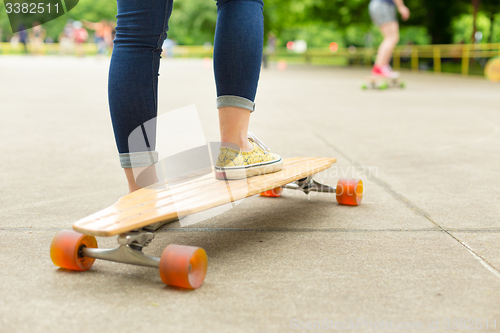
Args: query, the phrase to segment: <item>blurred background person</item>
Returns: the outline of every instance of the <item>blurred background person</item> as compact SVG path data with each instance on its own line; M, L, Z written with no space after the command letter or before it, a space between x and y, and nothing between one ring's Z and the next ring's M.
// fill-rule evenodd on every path
M115 30L116 22L112 21L107 21L108 26L108 30L105 30L104 39L106 45L108 50L112 51L113 47L113 41L115 37L116 32Z
M270 56L274 55L274 54L276 50L276 44L277 40L276 36L273 32L269 32L268 37L267 44L263 57L263 67L266 68L268 67L268 63L269 59Z
M28 48L28 36L26 30L26 28L22 22L19 26L19 31L18 35L19 39L18 41L22 44L23 44L23 51L25 54L29 53Z
M94 23L86 20L82 20L83 25L88 29L94 30L94 40L97 46L98 55L102 55L107 54L108 46L112 40L111 34L113 29L106 20L101 20L101 22Z
M84 56L84 54L83 43L87 42L88 37L88 33L86 29L85 29L80 21L75 21L73 24L73 39L75 46L76 55L80 57Z
M167 38L163 43L162 50L163 48L163 55L167 57L172 58L174 55L174 49L176 44L175 40Z
M392 71L392 70L389 64L395 47L399 41L399 26L396 13L396 7L404 21L408 20L410 13L409 9L404 5L403 0L371 0L369 6L369 12L373 23L379 27L384 38L383 41L379 47L375 63L372 69L372 75L390 78L397 78L400 73Z
M73 26L73 22L72 20L68 20L64 28L61 32L58 37L59 47L59 51L60 55L64 55L73 54L74 52L73 33L74 29Z
M42 55L44 52L44 41L46 34L46 32L38 22L34 22L33 24L33 28L31 30L29 34L29 38L31 46L31 53L37 55Z
M13 49L17 49L19 46L19 35L18 33L14 33L10 38L11 39L7 38L9 43L10 43L10 48Z

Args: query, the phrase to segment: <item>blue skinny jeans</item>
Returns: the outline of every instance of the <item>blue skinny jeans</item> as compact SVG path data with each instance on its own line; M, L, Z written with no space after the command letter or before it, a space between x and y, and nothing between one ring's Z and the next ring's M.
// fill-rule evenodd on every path
M155 150L155 121L157 114L157 97L159 68L163 42L167 37L168 23L172 10L173 0L117 0L118 8L116 32L109 73L108 92L110 110L115 137L122 167L131 167L148 166L157 162L157 154ZM217 108L230 106L243 108L253 112L255 106L254 102L259 78L263 47L263 0L216 0L218 13L214 45L214 71L217 90ZM149 123L147 150L129 147L128 139L133 130L142 126L144 132L144 123Z

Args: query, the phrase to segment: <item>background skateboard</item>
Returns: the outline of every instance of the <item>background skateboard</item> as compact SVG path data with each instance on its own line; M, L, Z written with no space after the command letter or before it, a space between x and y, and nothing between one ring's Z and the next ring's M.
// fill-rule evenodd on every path
M398 78L392 78L394 79L377 76L370 76L366 78L367 82L364 82L361 87L363 90L372 89L376 89L383 90L391 88L405 88L406 84Z

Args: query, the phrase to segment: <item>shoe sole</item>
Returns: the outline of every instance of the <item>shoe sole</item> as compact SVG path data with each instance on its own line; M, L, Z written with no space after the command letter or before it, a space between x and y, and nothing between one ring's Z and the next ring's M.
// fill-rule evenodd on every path
M244 167L229 167L221 168L215 167L215 175L216 179L223 180L233 180L242 179L250 177L268 174L272 173L277 172L283 169L283 161L281 158L277 161L269 162L249 165Z

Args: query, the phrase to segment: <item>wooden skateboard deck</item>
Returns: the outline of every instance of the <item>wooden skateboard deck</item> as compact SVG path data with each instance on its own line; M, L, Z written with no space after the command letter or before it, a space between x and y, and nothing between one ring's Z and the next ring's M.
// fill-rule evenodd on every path
M146 188L141 189L123 197L113 205L74 223L73 229L84 234L96 236L111 236L123 233L159 222L196 213L213 208L273 189L312 175L329 168L336 162L336 158L323 158L299 157L285 159L283 169L279 172L237 180L229 180L225 181L215 179L213 172L201 177L191 179L187 176L184 183L178 181L164 189Z

